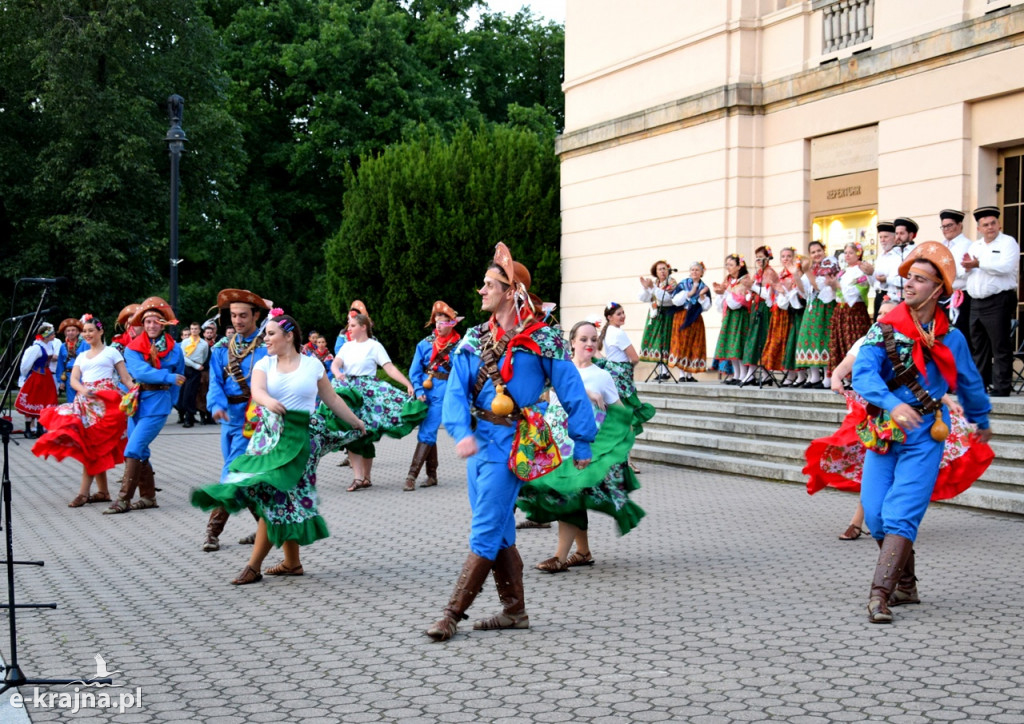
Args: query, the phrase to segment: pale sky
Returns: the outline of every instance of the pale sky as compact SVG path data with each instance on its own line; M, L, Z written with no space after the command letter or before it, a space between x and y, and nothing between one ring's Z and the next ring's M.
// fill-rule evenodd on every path
M565 0L486 0L491 12L500 12L506 14L513 15L524 6L528 6L534 16L561 24L565 23Z

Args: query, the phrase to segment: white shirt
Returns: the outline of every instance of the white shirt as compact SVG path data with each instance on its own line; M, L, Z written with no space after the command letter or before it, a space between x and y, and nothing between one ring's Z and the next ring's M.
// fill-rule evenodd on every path
M899 276L898 270L903 260L903 253L900 247L895 246L887 252L881 255L876 261L874 275L877 286L876 288L886 293L893 301L900 301L902 297L902 280ZM878 281L877 277L883 275L887 278L885 282Z
M117 377L116 364L123 361L123 357L119 351L109 346L104 346L101 351L91 358L87 355L92 351L90 347L76 356L74 366L81 370L81 383L91 383L106 379L112 379Z
M317 359L304 355L299 355L299 365L294 371L284 373L277 370L278 357L274 355L264 357L257 362L255 368L263 371L267 377L267 393L277 400L288 410L312 412L316 409L317 387L319 379L325 375L324 366Z
M608 371L592 364L586 367L577 369L588 393L596 393L600 395L606 406L619 402L620 398L613 379ZM551 389L550 398L550 404L560 404L556 393Z
M605 332L604 345L605 356L608 361L615 362L629 362L629 359L624 350L631 346L631 342L627 334L622 328L609 324Z
M48 354L51 355L48 366L51 373L55 374L59 359L59 354L64 344L59 339L55 337L49 344Z
M25 351L22 356L20 367L19 387L24 385L31 371L34 364L38 361L41 356L47 354L47 346L45 342L39 341L31 343Z
M861 296L859 287L856 285L856 281L866 276L859 266L851 266L845 270L839 280L841 297L842 301L849 306L864 301Z
M963 268L962 261L964 254L968 252L972 242L962 233L953 239L948 241L944 239L939 242L946 246L952 254L956 265L956 276L953 285L953 289L965 289L967 280L967 270Z
M991 243L986 243L984 237L972 243L967 253L979 261L979 267L968 271L966 290L971 298L983 299L1008 290L1017 290L1018 284L1020 249L1018 244L1014 238L1001 232Z
M392 361L380 343L372 338L362 342L349 341L345 343L338 352L337 356L341 361L343 371L346 376L364 376L375 375L378 367L382 367Z

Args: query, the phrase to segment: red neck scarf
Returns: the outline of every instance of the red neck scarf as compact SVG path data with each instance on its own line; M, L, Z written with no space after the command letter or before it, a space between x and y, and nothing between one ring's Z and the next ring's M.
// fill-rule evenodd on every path
M165 351L159 352L156 350L147 334L142 333L128 344L127 348L140 353L146 358L150 365L157 369L161 369L161 359L167 356L174 347L175 343L171 337L165 333L166 347Z
M928 346L932 357L951 390L956 390L957 374L955 359L950 349L942 343L942 339L949 330L948 319L942 307L936 306L932 330L934 341L931 345L916 324L910 309L905 302L899 304L896 308L879 319L879 322L889 324L897 331L913 340L912 357L915 365L927 382L927 377L924 348Z
M523 347L535 353L540 355L540 347L532 338L532 333L544 326L544 322L535 320L531 316L523 322L523 328L512 337L506 348L500 368L500 373L503 381L508 382L512 377L512 355L515 347ZM500 341L506 333L497 322L493 315L488 322L493 342Z
M443 337L438 337L435 331L434 339L432 343L432 353L428 364L433 365L436 359L443 349L453 347L461 338L458 332L451 330L447 336ZM445 358L449 357L446 353ZM442 363L444 360L440 360Z

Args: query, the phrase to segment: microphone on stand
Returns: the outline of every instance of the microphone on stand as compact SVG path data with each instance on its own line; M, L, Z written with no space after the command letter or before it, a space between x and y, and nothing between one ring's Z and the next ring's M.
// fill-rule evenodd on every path
M50 285L63 288L69 285L69 279L66 277L46 278L28 277L30 278L22 278L18 279L18 283Z

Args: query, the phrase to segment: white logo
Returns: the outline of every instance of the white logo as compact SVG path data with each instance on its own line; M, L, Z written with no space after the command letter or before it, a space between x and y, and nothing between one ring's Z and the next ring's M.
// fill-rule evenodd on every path
M31 697L17 692L13 693L10 698L10 703L13 708L24 708L30 704L33 709L63 709L73 714L85 709L117 707L119 712L123 714L126 710L142 707L142 696L141 687L136 687L135 691L120 692L115 696L101 689L122 687L123 684L79 680L66 685L74 687L73 692L42 692L38 687L34 687ZM96 674L94 679L112 679L113 675L121 673L120 670L109 671L106 662L100 654L95 654ZM93 687L102 690L94 692Z

